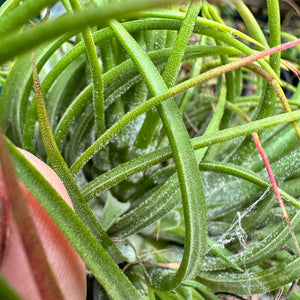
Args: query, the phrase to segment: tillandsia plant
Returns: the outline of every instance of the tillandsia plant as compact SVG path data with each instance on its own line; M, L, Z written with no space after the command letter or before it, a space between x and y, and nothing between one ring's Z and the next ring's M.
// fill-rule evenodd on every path
M243 0L233 0L227 8L239 15L242 32L222 17L220 6L206 1L147 0L96 0L82 1L7 0L0 8L0 55L1 71L0 126L3 132L0 153L2 175L0 187L5 187L8 200L0 202L1 216L12 210L22 237L17 247L24 247L32 274L37 293L41 299L68 299L67 289L78 288L78 277L87 274L87 299L217 299L234 296L242 300L257 294L270 293L277 299L300 299L296 284L300 274L299 224L300 168L299 136L300 102L300 85L286 79L299 76L299 42L296 29L286 33L281 27L279 0L266 0L267 28L263 29ZM57 258L48 259L40 249L34 260L30 252L30 245L37 239L46 253L50 248L38 226L36 234L26 205L29 195L38 201L44 215L51 218L82 259L76 258L78 265L67 274L57 275L52 264ZM7 218L1 218L1 253L0 299L34 299L21 291L22 280L15 281L4 267L9 240ZM38 158L48 164L61 179L72 202L74 212L50 183L51 170L41 173L31 163ZM77 294L78 299L85 299L85 283ZM62 249L61 240L51 242L52 249ZM31 224L22 229L22 216ZM56 287L49 295L44 285L52 286ZM15 166L4 167L10 160L6 147ZM64 253L65 258L76 254L71 250ZM82 275L68 277L71 272ZM87 267L83 271L82 260Z

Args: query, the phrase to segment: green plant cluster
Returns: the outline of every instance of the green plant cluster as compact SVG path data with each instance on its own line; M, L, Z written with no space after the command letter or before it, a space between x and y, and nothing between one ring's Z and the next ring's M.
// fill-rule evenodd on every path
M297 238L299 234L300 159L299 138L295 129L300 118L300 89L280 79L280 68L297 67L297 54L282 60L279 52L246 63L245 58L296 37L281 32L279 0L266 0L269 23L268 33L263 32L251 12L241 0L232 1L244 22L248 33L243 33L225 24L217 7L205 1L193 1L184 4L173 1L149 0L100 1L62 0L66 12L58 17L36 17L45 7L56 4L56 0L7 0L0 8L0 83L3 87L0 100L0 124L7 137L7 141L19 178L48 212L85 262L92 275L88 286L90 299L142 299L219 299L223 294L251 295L282 290L290 295L290 299L300 299L300 293L288 289L300 276L300 260L288 226L282 215L263 162L250 134L257 131L269 160ZM69 208L58 194L18 151L16 147L26 149L50 164L63 181L73 202L75 213ZM283 87L293 93L288 101L292 111L285 110L279 100L285 101ZM38 74L33 67L32 50L35 56Z

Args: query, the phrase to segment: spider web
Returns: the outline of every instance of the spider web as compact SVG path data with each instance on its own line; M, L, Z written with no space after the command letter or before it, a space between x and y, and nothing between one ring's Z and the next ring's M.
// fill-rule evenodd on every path
M247 235L246 231L242 228L242 221L244 217L248 216L248 215L269 193L271 189L271 186L269 186L260 197L260 198L253 203L243 211L241 212L237 212L235 217L232 223L228 229L220 236L212 246L208 249L206 253L207 253L214 247L218 247L225 248L226 245L233 241L238 240L243 249L247 249L247 245L246 241L248 236Z

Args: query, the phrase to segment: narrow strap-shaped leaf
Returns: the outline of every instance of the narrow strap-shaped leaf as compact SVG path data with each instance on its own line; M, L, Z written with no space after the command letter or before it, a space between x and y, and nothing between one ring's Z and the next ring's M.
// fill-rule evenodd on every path
M231 267L240 272L243 272L243 270L236 264L230 259L232 255L232 253L228 250L217 245L215 245L215 241L212 239L208 237L207 239L207 243L209 248L209 251L219 257L228 264L229 267Z
M264 34L256 19L250 10L243 1L237 0L232 0L232 4L233 3L243 19L252 37L266 47L268 47L268 43L267 42Z
M228 174L239 177L254 183L265 188L266 188L270 187L270 183L256 173L250 170L243 167L228 163L217 162L215 161L213 162L203 162L199 164L199 166L200 170L205 171L219 172L221 173ZM293 205L298 208L300 208L300 202L295 199L285 192L283 190L279 189L281 195L285 200Z
M185 18L181 26L173 47L170 55L168 59L166 67L162 75L164 81L168 87L172 87L174 84L177 77L182 60L189 40L194 28L195 23L201 8L202 4L202 0L198 1L199 0L195 0L190 2Z
M270 35L270 47L279 47L281 43L280 30L281 20L280 22L279 0L267 0L267 6ZM266 84L263 89L259 105L258 105L254 119L259 119L270 116L272 115L274 110L276 98L276 93L274 89L270 84ZM235 154L236 159L233 157L230 162L241 163L243 160L243 153L251 154L253 150L253 142L251 138L246 138L242 145L238 148ZM273 72L278 76L280 71L280 67L281 57L280 51L271 54L269 61ZM300 129L296 129L299 133L300 133Z
M248 55L252 55L257 52L244 44L235 39L232 39L231 34L235 34L240 37L240 34L234 29L219 23L209 20L201 18L198 18L195 25L194 32L199 34L203 33L204 34L212 37L217 40L220 40L231 45L234 44L238 47L236 48L242 50ZM177 20L182 20L184 17L184 15L171 13L169 11L165 12L159 11L151 12L144 12L138 13L138 15L149 16L155 17L154 16L163 18L166 17L171 18ZM274 71L266 61L260 60L259 62L263 68L264 68L273 76L278 79L278 77ZM248 41L249 40L263 47L264 46L251 38L246 36ZM221 29L216 31L215 28Z
M16 29L20 26L27 24L28 20L29 20L39 14L41 10L45 7L55 4L58 0L27 0L25 4L25 2L9 12L0 19L0 36L6 34L7 34Z
M32 166L9 140L6 140L8 146L17 172L18 177L22 182L39 202L58 226L85 262L94 275L110 296L114 299L121 300L126 299L130 300L134 299L138 300L142 298L139 292L136 290L128 279L121 271L104 249L98 242L95 237L57 192L41 174Z
M42 85L43 92L48 91L51 85L55 80L58 75L57 73L63 71L69 63L70 63L84 51L84 45L82 41L72 49L54 68L47 76L44 81ZM172 30L177 30L181 23L180 21L159 19L157 20L150 20L134 21L123 24L130 31L134 31L159 28L166 28ZM235 39L229 39L225 33L214 30L211 28L199 27L199 26L194 29L198 33L214 37L223 41L242 51L246 54L249 55L254 53L254 51ZM32 151L33 147L32 144L34 131L35 117L36 114L35 109L35 105L31 105L28 115L24 130L24 145L26 149L30 149ZM107 28L101 30L93 35L95 42L103 42L106 38L110 38L113 34L112 31Z
M287 262L259 273L239 274L215 272L213 273L201 273L198 278L199 282L205 285L215 292L226 292L241 295L250 295L263 293L275 290L299 278L300 276L300 257L292 259Z
M93 86L93 96L94 114L94 118L96 126L96 137L99 137L105 130L104 107L103 82L103 78L101 70L100 64L92 35L91 31L89 27L82 28L82 35L84 42L90 66ZM74 11L80 11L81 4L79 0L69 0L71 4Z
M280 100L283 107L286 112L288 112L292 111L290 107L289 102L280 84L280 83L273 79L273 77L267 72L265 70L254 64L250 64L247 66L245 66L251 70L255 71L255 72L263 77L267 80L269 84L272 88L276 95ZM300 137L300 128L297 122L291 122L295 130L299 137Z
M105 105L106 107L112 103L110 99L114 99L114 94L124 90L129 86L130 87L129 83L135 84L135 78L137 78L134 65L131 60L127 60L104 74L103 77L105 89ZM92 91L91 83L78 95L70 105L61 118L55 132L55 139L59 148L61 148L63 140L67 134L71 124L75 119L83 110L91 97ZM197 56L201 57L207 54L213 54L218 55L240 53L230 47L204 46L190 46L186 48L185 59L194 58L193 52ZM166 59L170 52L170 48L147 53L155 65L158 66L161 61ZM200 49L198 53L196 49ZM132 122L134 122L133 118ZM43 89L43 82L42 87Z
M300 254L300 248L293 228L291 225L289 217L279 191L276 180L273 173L268 157L264 149L261 144L259 136L257 132L253 132L252 137L256 146L256 147L260 154L263 161L270 180L272 186L280 207L283 215L289 227L291 234L298 253L299 256ZM238 109L236 111L240 117L244 118L247 122L251 122L251 119L248 118L246 114ZM296 131L299 132L297 129L300 129L297 122L294 122L294 127L296 124Z
M106 116L106 126L109 127L116 122L119 118L123 117L128 107L133 107L137 106L137 103L143 103L147 94L147 87L143 84L146 94L143 92L137 95L135 92L141 84L141 80L140 82L127 91L124 88L124 93L123 93L117 97L114 97L114 101L110 105L107 97L106 104L105 102L107 108L105 112ZM109 161L111 166L110 168L106 168L105 172L115 166L119 165L127 160L129 144L133 139L135 135L130 132L135 129L138 122L137 118L131 125L131 127L124 128L118 135L118 136L111 140L108 148L101 150L108 151L108 156L107 161ZM111 70L122 63L125 58L125 53L122 48L119 47L116 40L113 40L102 46L101 51L101 56L103 67L103 73ZM137 36L139 40L143 40L143 33L138 33ZM129 76L128 77L127 85L130 81ZM131 135L131 139L127 137ZM104 168L100 166L100 170ZM118 92L114 89L116 93Z
M300 254L300 248L293 228L291 224L289 216L287 212L283 201L277 184L276 180L274 176L273 171L270 165L269 160L265 151L261 144L258 133L254 132L252 135L253 139L265 165L269 178L275 194L283 215L289 227L291 235L298 253L299 256Z
M180 203L180 190L177 173L173 174L167 182L149 197L139 206L126 214L116 221L111 228L110 233L114 235L127 236L136 233L157 221L164 216Z
M162 75L164 81L169 88L173 86L175 82L178 72L186 47L189 38L193 30L196 19L200 9L200 4L199 0L190 5L183 23L178 34L171 52L169 57L167 63L166 67ZM136 140L142 140L144 149L150 144L154 134L159 122L161 115L161 111L159 116L156 112L152 113L151 111L147 114L143 125L147 124L139 133ZM162 105L168 105L167 103ZM147 132L147 134L144 133Z
M174 101L171 99L162 104L157 107L166 130L173 153L180 185L185 219L186 235L184 253L182 261L179 270L174 274L163 279L153 278L153 284L158 288L164 290L174 289L183 279L191 277L200 270L206 247L206 208L200 174L197 169L197 162L195 158L188 134L182 121L180 113ZM137 66L148 87L153 95L157 95L167 90L167 86L154 66L149 58L143 50L118 21L113 20L109 22L111 27L114 30L117 37L133 60ZM193 24L194 20L190 19L191 16L197 17L199 11L200 5L195 2L191 2L188 12L186 26ZM180 46L185 48L187 41L185 43L186 33L183 33L182 37L178 37L178 41L175 46ZM170 74L172 81L175 74L171 71ZM198 5L198 13L195 15Z
M54 170L60 177L65 185L74 206L76 212L82 220L95 236L97 239L116 261L119 261L122 256L118 249L105 232L97 220L81 194L78 187L57 147L51 129L46 110L40 85L34 57L33 55L33 70L34 86L36 98L37 110L40 128L45 147L51 164Z
M22 135L21 131L20 120L21 116L16 112L20 106L21 98L22 100L21 91L25 88L26 84L25 79L29 78L30 74L28 71L30 68L31 62L30 55L24 55L19 57L12 68L1 93L0 102L0 124L3 129L7 131L7 136L14 140L17 145L22 145ZM14 126L9 126L9 119L13 120Z
M67 13L55 19L37 25L30 28L19 34L17 33L11 34L9 33L1 35L0 48L0 63L3 63L8 60L21 53L23 53L49 40L51 40L62 35L67 32L75 30L80 30L88 25L93 26L99 24L104 24L109 19L113 17L120 17L136 11L169 4L176 0L155 0L147 1L145 0L141 1L125 0L120 3L115 3L104 5L99 8L95 7L83 9L79 12L75 14L71 13ZM35 0L30 1L35 3Z
M140 206L121 217L113 226L111 232L113 234L127 236L135 233L158 220L178 204L180 200L178 196L179 189L178 184L178 179L175 173L158 191L156 191L140 205ZM270 188L270 183L256 173L243 167L237 166L232 164L219 162L203 162L199 164L200 171L207 171L227 174L241 178L265 188ZM284 200L290 203L300 209L300 203L291 196L281 189L279 191ZM158 206L157 203L164 203ZM220 257L222 257L222 253L220 253Z
M300 44L300 38L296 41L290 42L255 54L219 67L206 72L177 85L169 90L163 91L157 96L149 100L145 103L127 113L127 114L101 136L82 154L72 166L71 169L72 174L76 175L79 171L97 151L98 151L118 132L132 120L154 106L186 90L191 87L227 72L249 64L264 56L270 55L280 50L283 50L294 46ZM142 57L138 57L135 63L138 63Z
M6 1L1 5L0 10L0 16L2 16L6 14L17 6L18 6L18 4L22 1L20 0L8 0Z
M225 73L227 89L227 96L226 94L227 101L233 102L235 98L235 94L237 89L235 84L233 71ZM223 25L223 21L219 15L216 11L213 6L212 6L207 3L203 6L203 15L207 15L206 18L208 19L212 18L215 21ZM221 126L220 124L220 129L229 127L228 126L228 124L232 116L232 111L226 109L223 116ZM221 55L220 59L221 59L222 64L225 65L229 63L229 58L225 55ZM217 46L222 46L223 44L222 42L216 39L215 41ZM237 69L236 72L240 71L241 73L241 69Z
M182 97L180 101L179 108L182 113L184 112L187 105L187 103L188 103L196 88L195 87L186 91ZM196 76L199 75L202 66L203 58L199 57L196 61L193 67L193 71L191 73L191 78ZM201 36L199 44L205 46L206 41L206 37L205 36Z
M215 294L204 285L199 282L192 280L187 280L182 283L185 285L190 286L195 288L199 290L200 293L204 296L206 300L216 300L220 299L218 297L214 295Z
M270 48L275 47L281 44L280 27L281 29L280 12L279 1L277 0L267 0L268 20L269 24L270 44ZM270 57L270 66L273 68L277 75L279 74L280 70L280 59L281 55L280 52L279 52L272 54Z
M196 25L218 29L218 30L223 32L232 34L233 36L237 36L244 39L257 45L260 45L258 41L250 37L244 33L236 29L226 25L225 24L210 20L207 19L202 17L198 17L196 21ZM142 12L136 13L137 16L139 16L151 18L170 18L178 20L183 20L185 16L184 14L185 13L168 10L161 9L159 10L153 10Z
M260 242L248 248L242 252L232 255L231 260L242 268L246 269L250 268L267 259L273 256L276 252L280 250L285 243L290 239L290 231L286 223L287 222L283 222L276 228ZM228 264L219 258L211 258L207 257L203 265L203 271L211 271L224 270L228 268ZM295 229L299 224L300 220L299 218L300 214L299 210L291 214L291 222Z
M3 203L3 207L7 205L16 223L18 234L21 238L27 260L40 296L45 299L49 300L53 299L64 300L62 292L48 260L35 224L24 192L22 192L16 173L13 167L13 163L10 157L8 149L6 145L2 131L0 131L0 165L2 172L2 180L3 180L7 196L7 204Z
M128 177L128 176L132 175L149 167L164 161L172 157L172 153L170 147L165 147L125 163L98 177L83 187L82 191L84 198L88 201L94 198L99 193L100 193ZM289 113L286 113L245 124L231 128L222 130L216 133L210 134L192 139L192 144L195 150L197 149L218 143L224 142L234 138L249 134L252 132L265 129L274 126L295 120L300 119L300 110Z

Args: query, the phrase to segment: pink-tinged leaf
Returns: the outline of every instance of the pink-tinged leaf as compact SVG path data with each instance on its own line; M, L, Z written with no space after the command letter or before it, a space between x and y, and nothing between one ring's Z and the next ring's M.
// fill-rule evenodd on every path
M280 85L273 77L273 76L259 66L254 64L250 64L246 67L254 71L258 74L265 78L273 88L280 100L284 109L287 113L292 111L290 107L289 103L285 95L283 90ZM291 123L295 130L298 136L300 137L300 128L297 122L298 121L292 121ZM247 120L250 121L252 120Z
M282 63L288 70L292 72L297 76L298 80L300 80L300 74L299 70L297 70L295 66L287 60L283 59L282 58Z
M0 134L0 165L3 176L2 177L6 191L7 203L17 226L16 230L19 232L26 254L29 263L37 286L41 297L41 299L54 300L54 299L63 300L64 298L57 284L56 280L50 267L35 226L26 200L26 196L21 189L6 145L1 131Z
M244 59L243 65L250 63L262 58L273 54L290 48L300 44L300 39L297 39L297 40L285 43L277 46L254 54L244 58L243 61Z
M0 198L0 264L1 264L5 251L7 239L8 225L9 212L9 208L6 201L4 199Z
M296 248L299 255L300 257L300 248L294 231L291 225L289 217L286 210L282 199L280 193L270 164L266 153L262 145L261 144L259 136L257 132L253 132L252 137L265 165L268 175L276 197L282 211L284 217L287 223L293 240ZM242 111L238 108L235 108L235 112L242 118L247 122L250 123L251 119Z
M262 158L266 168L269 177L276 197L284 217L288 225L295 245L298 253L300 257L300 248L294 231L291 225L290 220L285 207L278 188L274 175L272 170L267 156L260 142L260 140L257 132L253 132L252 135L253 139L258 150Z

